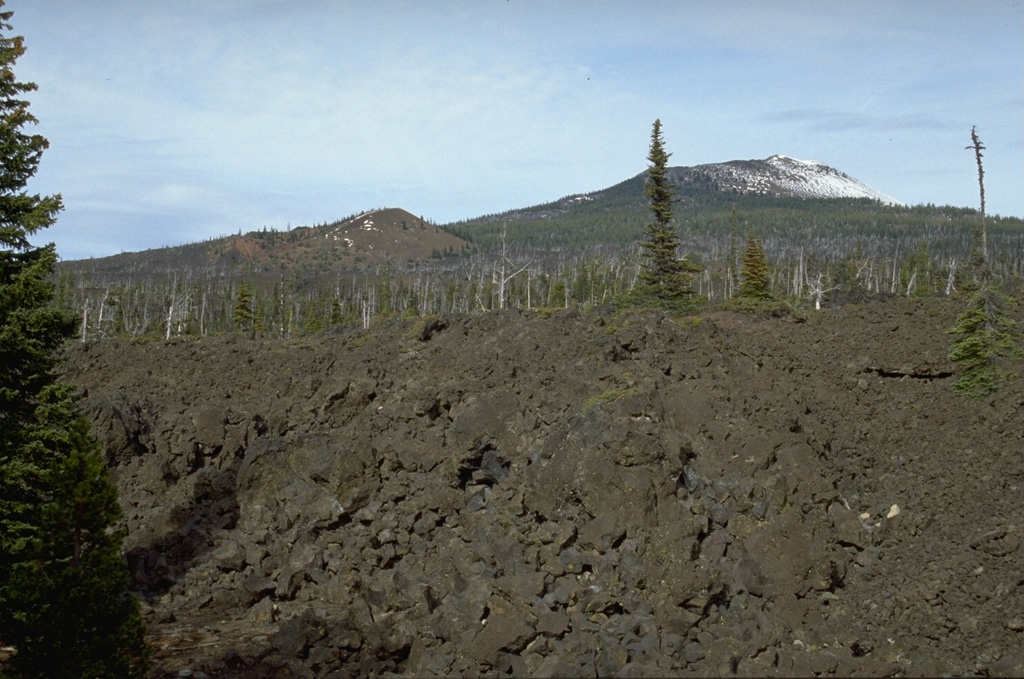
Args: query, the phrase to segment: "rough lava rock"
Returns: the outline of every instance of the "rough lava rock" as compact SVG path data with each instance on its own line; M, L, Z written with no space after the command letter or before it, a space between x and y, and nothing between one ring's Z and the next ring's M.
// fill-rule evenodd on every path
M1024 554L1020 502L1024 472L1020 383L983 402L964 401L950 391L946 332L958 310L955 300L891 301L827 309L801 322L720 312L676 320L657 314L503 312L441 319L389 320L296 340L226 336L139 343L115 340L75 344L66 351L66 377L85 389L85 408L103 445L125 509L126 552L156 650L154 676L319 677L490 675L505 676L909 675L1020 675L1024 670Z

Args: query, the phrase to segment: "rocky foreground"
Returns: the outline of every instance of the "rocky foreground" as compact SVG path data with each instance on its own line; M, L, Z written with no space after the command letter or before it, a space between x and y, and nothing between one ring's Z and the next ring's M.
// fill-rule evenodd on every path
M153 677L560 676L1024 675L1024 582L1021 505L1024 474L1020 383L979 404L954 396L946 356L956 300L889 301L824 310L803 321L715 313L677 321L660 315L493 313L460 318L395 321L292 341L227 336L165 342L100 341L68 349L66 376L86 389L86 408L105 447L125 510L127 552L156 651Z

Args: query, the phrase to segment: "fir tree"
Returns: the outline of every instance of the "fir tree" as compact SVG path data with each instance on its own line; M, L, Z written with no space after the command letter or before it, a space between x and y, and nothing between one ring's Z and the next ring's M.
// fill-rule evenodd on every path
M981 207L980 224L976 229L975 251L972 255L973 281L976 287L972 293L966 309L948 332L960 336L951 345L947 358L960 365L960 371L954 383L954 390L965 397L979 399L998 391L1003 381L1015 374L1002 366L1007 362L1021 360L1019 323L1004 310L1010 302L996 287L992 280L987 249L987 226L985 222L985 196L983 178L982 152L984 148L973 126L971 132L972 145L966 148L974 150L977 164Z
M233 315L233 323L236 331L251 331L255 328L254 323L255 319L254 308L254 298L251 286L245 280L238 285L236 293L236 298Z
M677 256L680 241L672 225L674 196L667 170L667 163L670 156L665 150L661 134L661 119L654 121L648 158L650 163L645 188L653 218L645 230L646 240L641 242L645 257L643 269L640 274L641 289L644 294L652 296L662 303L678 304L691 294L690 278L693 268Z
M914 253L908 257L906 268L910 277L907 283L908 294L918 297L924 297L933 294L935 290L933 283L933 278L931 262L931 258L926 241L921 238Z
M772 300L771 287L771 274L763 248L759 240L751 234L748 238L748 244L744 253L741 271L741 282L736 296L740 298L763 300Z
M48 144L43 136L28 134L24 128L37 122L21 97L37 87L15 80L13 65L24 52L23 38L9 37L11 12L0 13L0 111L0 353L4 357L0 369L0 641L15 648L15 653L0 673L16 677L138 677L147 672L147 649L137 601L126 592L129 576L119 553L122 536L112 530L120 515L115 489L107 476L104 459L73 399L74 388L56 380L56 351L74 332L74 319L54 306L54 286L50 281L57 260L54 244L35 247L28 238L54 223L62 205L60 195L41 197L25 190Z
M338 295L333 295L330 301L330 310L329 327L335 327L342 324L345 320L344 315L344 310L342 306L340 298Z
M733 207L730 214L729 247L727 265L727 297L733 296L737 291L739 280L739 261L736 230L737 215L735 206Z
M1009 300L989 284L973 294L966 309L948 332L960 336L950 346L948 358L960 366L953 388L958 393L968 398L977 399L983 398L999 390L1004 380L1014 376L1014 372L1003 367L1008 362L1021 359L1019 324L1004 310Z

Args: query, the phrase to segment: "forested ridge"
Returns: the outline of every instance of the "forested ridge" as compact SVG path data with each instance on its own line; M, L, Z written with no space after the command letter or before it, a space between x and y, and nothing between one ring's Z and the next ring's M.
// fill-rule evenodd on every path
M607 189L521 209L448 224L436 224L401 210L377 210L328 223L282 231L267 229L181 246L60 264L58 304L80 317L80 339L116 336L169 336L237 331L266 332L285 337L315 332L343 323L369 324L374 317L476 312L505 307L534 308L590 307L607 303L634 288L642 264L638 244L648 217L642 174ZM978 210L949 206L892 206L868 199L809 199L711 190L698 174L683 181L669 169L675 183L674 225L684 254L695 267L694 296L711 305L731 299L738 286L743 242L752 233L761 241L771 270L772 294L801 305L826 290L834 301L873 295L955 294L971 253L972 233L979 221ZM1024 271L1024 221L991 215L987 217L992 273L1007 284L1019 281ZM358 252L332 234L356 220L401 213L385 227L388 243ZM395 251L414 236L433 239Z
M970 233L978 218L977 209L936 205L892 206L864 198L799 198L751 195L707 190L697 186L677 184L676 225L686 251L713 257L727 241L734 222L742 229L753 227L782 256L802 244L810 253L833 260L847 256L858 244L866 254L884 254L896 244L924 240L935 257L961 256L970 246ZM647 220L647 203L643 196L643 174L599 193L568 196L554 202L446 225L447 230L482 247L498 245L502 226L507 224L509 241L529 247L571 251L589 247L629 248L635 243ZM1024 222L1016 217L989 216L990 233L1006 239L1001 245L1014 246L1018 257L1024 237Z

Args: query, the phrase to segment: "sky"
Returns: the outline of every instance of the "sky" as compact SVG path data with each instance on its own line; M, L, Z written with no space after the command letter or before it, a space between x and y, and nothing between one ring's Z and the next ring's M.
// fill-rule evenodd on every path
M968 145L974 124L984 145L986 205L989 214L1024 217L1024 0L715 0L415 0L168 0L7 0L14 35L24 35L27 51L15 66L15 75L39 87L28 96L39 132L51 142L29 189L42 194L61 193L65 208L56 225L37 235L36 242L55 242L62 259L78 259L194 242L263 228L280 229L330 222L380 207L400 207L439 224L529 206L611 186L646 170L652 123L660 118L671 166L783 155L826 163L907 204L979 206L976 164Z

